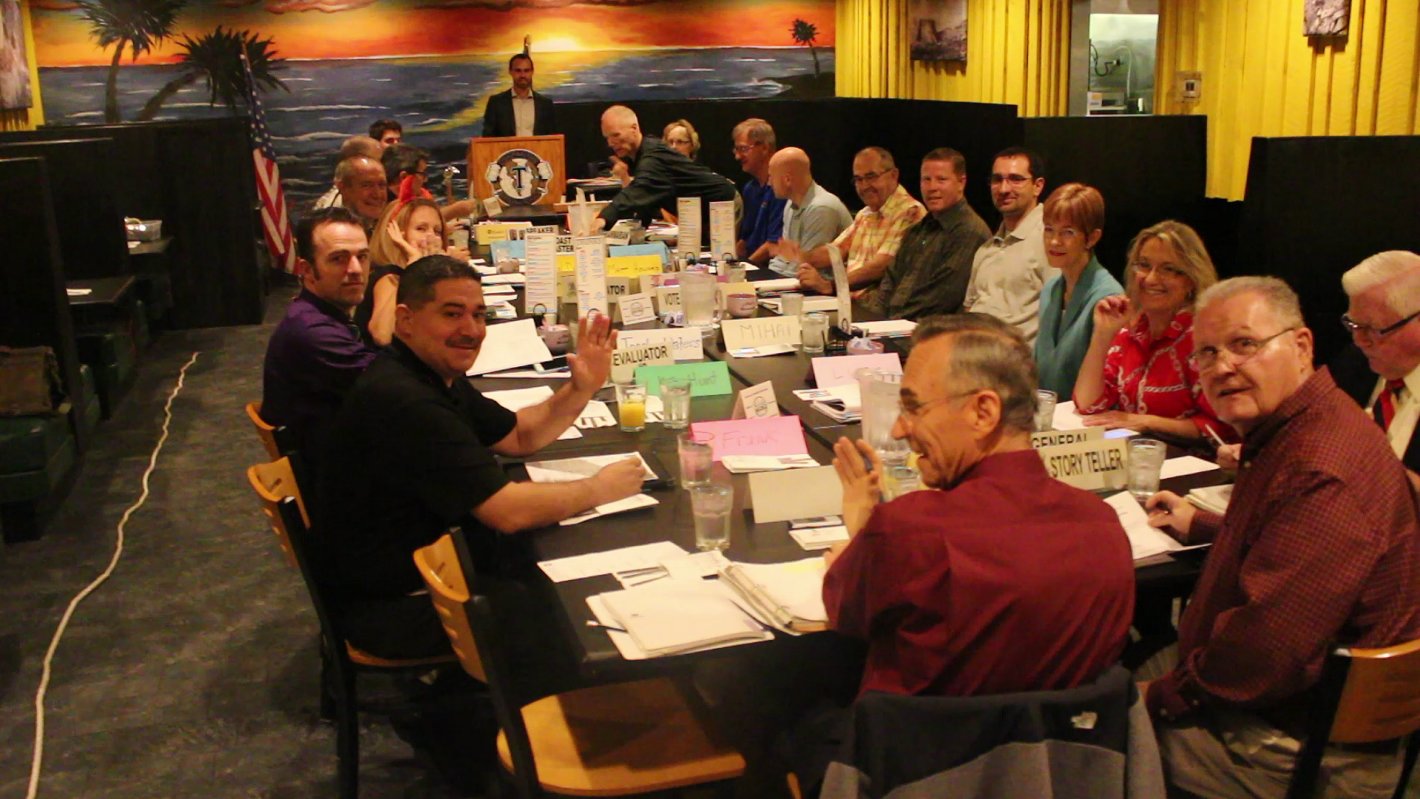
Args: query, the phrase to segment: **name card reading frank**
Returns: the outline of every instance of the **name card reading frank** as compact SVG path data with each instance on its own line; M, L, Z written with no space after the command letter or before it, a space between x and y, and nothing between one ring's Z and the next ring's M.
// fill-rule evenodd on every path
M701 422L692 423L692 432L709 434L713 460L719 461L726 455L802 455L808 453L801 423L797 416L775 416L760 418Z
M1127 481L1127 453L1125 441L1116 439L1101 439L1036 449L1051 476L1072 486L1087 490L1116 490L1124 488Z

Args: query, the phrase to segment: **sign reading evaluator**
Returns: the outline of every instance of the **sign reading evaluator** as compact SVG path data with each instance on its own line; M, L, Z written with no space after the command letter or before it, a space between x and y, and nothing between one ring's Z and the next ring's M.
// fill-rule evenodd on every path
M670 344L664 342L635 347L615 349L612 354L612 378L614 382L622 383L629 382L634 378L635 368L644 365L661 365L674 364L675 360Z

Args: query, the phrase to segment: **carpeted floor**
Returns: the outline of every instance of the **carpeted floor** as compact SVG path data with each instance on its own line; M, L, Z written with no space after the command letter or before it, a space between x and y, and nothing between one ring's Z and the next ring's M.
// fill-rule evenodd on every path
M244 468L266 458L241 408L260 395L262 357L272 326L283 312L290 289L277 289L268 300L267 325L165 333L146 354L135 382L84 458L75 485L39 541L0 548L0 797L24 797L35 745L35 699L46 649L70 599L105 568L115 548L115 528L124 510L139 497L143 472L161 431L163 405L189 355L200 353L173 408L171 432L151 480L151 497L128 521L123 556L111 578L78 607L56 652L46 702L41 797L335 797L334 729L318 719L317 623L299 575L284 562L245 479ZM473 737L364 713L361 726L361 797L446 797L474 795L483 778ZM362 677L364 694L399 698L399 685ZM405 737L436 746L412 747Z

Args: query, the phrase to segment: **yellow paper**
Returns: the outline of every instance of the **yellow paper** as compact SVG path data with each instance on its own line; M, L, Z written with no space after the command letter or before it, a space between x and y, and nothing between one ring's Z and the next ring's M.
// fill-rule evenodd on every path
M649 274L661 274L663 270L663 263L660 255L649 254L645 255L617 256L607 258L606 271L607 276L626 276L631 277Z
M478 245L486 246L496 241L508 241L510 230L527 228L532 226L530 222L495 222L493 223L482 223L475 226L476 240Z
M576 261L574 253L558 253L555 258L556 267L558 272L562 274L571 274L575 273L576 267Z

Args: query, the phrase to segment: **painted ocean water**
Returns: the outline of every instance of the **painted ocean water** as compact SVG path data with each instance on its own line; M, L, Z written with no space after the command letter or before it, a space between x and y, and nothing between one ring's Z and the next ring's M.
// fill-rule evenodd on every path
M391 59L289 61L279 74L291 92L269 91L262 97L288 193L295 208L329 188L336 149L345 137L366 131L370 121L391 116L404 124L406 140L431 152L431 185L442 163L463 163L469 138L481 134L483 103L506 79L505 59L431 57ZM789 48L725 48L540 55L536 86L559 101L629 102L666 99L738 99L771 97L788 91L786 80L814 75L814 59L806 47ZM106 67L41 68L44 114L51 124L101 124ZM124 119L133 119L147 100L179 72L175 66L125 66L119 76L120 110ZM228 111L210 107L201 81L180 91L163 106L156 119L220 116ZM833 48L819 48L818 57L824 74L833 72ZM455 191L466 190L459 179Z

